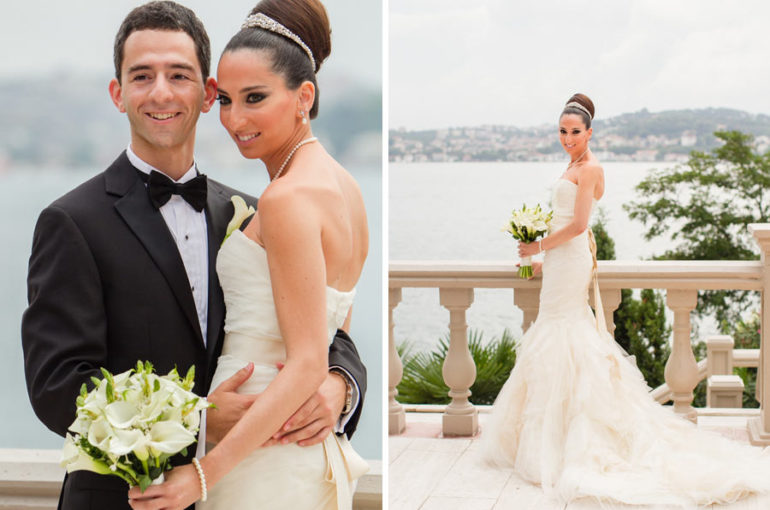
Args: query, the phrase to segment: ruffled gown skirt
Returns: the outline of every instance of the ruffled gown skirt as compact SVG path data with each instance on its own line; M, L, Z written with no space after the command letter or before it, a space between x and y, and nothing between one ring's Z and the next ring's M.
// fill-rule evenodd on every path
M734 501L748 494L770 490L770 457L761 449L737 443L716 434L705 432L654 401L641 374L606 331L599 327L588 304L588 288L592 278L593 262L587 232L545 254L539 315L518 344L516 365L494 404L490 421L482 432L482 450L486 458L501 466L512 466L520 477L543 488L544 492L564 502L586 497L630 504L668 504L688 506ZM554 218L554 228L559 228L559 218Z

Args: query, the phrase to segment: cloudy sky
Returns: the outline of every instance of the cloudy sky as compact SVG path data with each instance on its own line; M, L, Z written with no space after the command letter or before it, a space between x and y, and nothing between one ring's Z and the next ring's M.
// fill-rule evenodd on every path
M48 76L66 72L112 73L112 47L115 34L123 18L133 7L143 4L142 0L23 0L4 2L0 19L0 80L21 76ZM381 2L377 0L324 0L332 24L333 52L326 66L337 74L347 74L369 85L379 86L381 80L382 26ZM212 43L213 69L228 39L234 34L257 0L230 0L219 2L208 0L178 0L194 10L206 27Z
M597 104L597 117L607 117L644 108L654 111L685 108L728 107L770 115L770 2L756 0L729 2L721 0L593 0L589 1L555 0L527 1L511 0L390 0L389 61L389 127L414 129L489 124L504 124L524 127L553 122L572 92L586 92Z

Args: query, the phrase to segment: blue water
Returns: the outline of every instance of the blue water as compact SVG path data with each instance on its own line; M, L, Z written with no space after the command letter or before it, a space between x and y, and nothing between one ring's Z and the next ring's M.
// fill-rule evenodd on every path
M39 212L57 197L100 171L96 169L59 171L46 169L11 169L0 174L0 230L3 234L3 246L0 252L0 338L3 354L0 358L0 395L4 416L0 423L0 448L60 448L63 440L43 426L33 413L26 394L20 333L20 318L26 306L26 274L33 230ZM379 168L349 168L360 184L366 203L370 228L370 253L359 283L350 332L368 369L368 389L364 411L352 444L367 459L381 459L382 403L382 267L382 233L381 174ZM251 168L242 166L237 170L203 169L209 176L249 193L259 195L268 182L264 168L255 166Z
M518 260L515 241L502 231L513 209L523 204L548 206L552 186L564 171L567 163L537 162L508 162L504 163L390 163L388 209L389 207L389 260L438 260L483 261ZM630 261L642 259L664 251L668 243L667 239L643 240L644 227L640 222L631 222L622 208L623 204L638 198L634 188L647 174L650 169L669 164L610 162L604 164L605 176L605 196L598 202L606 217L606 228L616 244L616 259ZM394 311L395 342L409 341L419 350L431 350L448 331L449 312L440 306L438 289L403 289L401 302ZM468 327L484 332L485 339L499 335L508 327L517 339L521 333L522 314L513 304L513 291L509 289L474 289L475 299L467 314Z

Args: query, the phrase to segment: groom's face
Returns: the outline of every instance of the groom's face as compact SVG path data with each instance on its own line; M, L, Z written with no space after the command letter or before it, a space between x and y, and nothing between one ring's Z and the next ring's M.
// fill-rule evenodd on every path
M120 81L113 79L109 86L113 101L120 111L126 113L130 123L132 148L141 157L148 158L159 152L192 149L197 121L200 113L209 111L216 97L216 83L211 77L204 83L194 43L191 37L182 31L154 30L140 30L133 33L126 39Z

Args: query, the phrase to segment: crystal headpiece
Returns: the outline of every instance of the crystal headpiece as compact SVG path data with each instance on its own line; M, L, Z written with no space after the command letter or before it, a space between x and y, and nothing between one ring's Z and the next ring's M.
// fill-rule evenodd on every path
M570 102L565 105L565 109L569 107L573 107L578 109L582 111L588 115L589 119L593 119L593 118L590 112L586 107L579 103L572 101L574 102Z
M261 28L283 36L291 40L301 47L310 59L314 70L316 69L316 64L311 50L302 40L302 39L282 24L262 13L256 13L248 16L242 25L240 29L253 28Z

